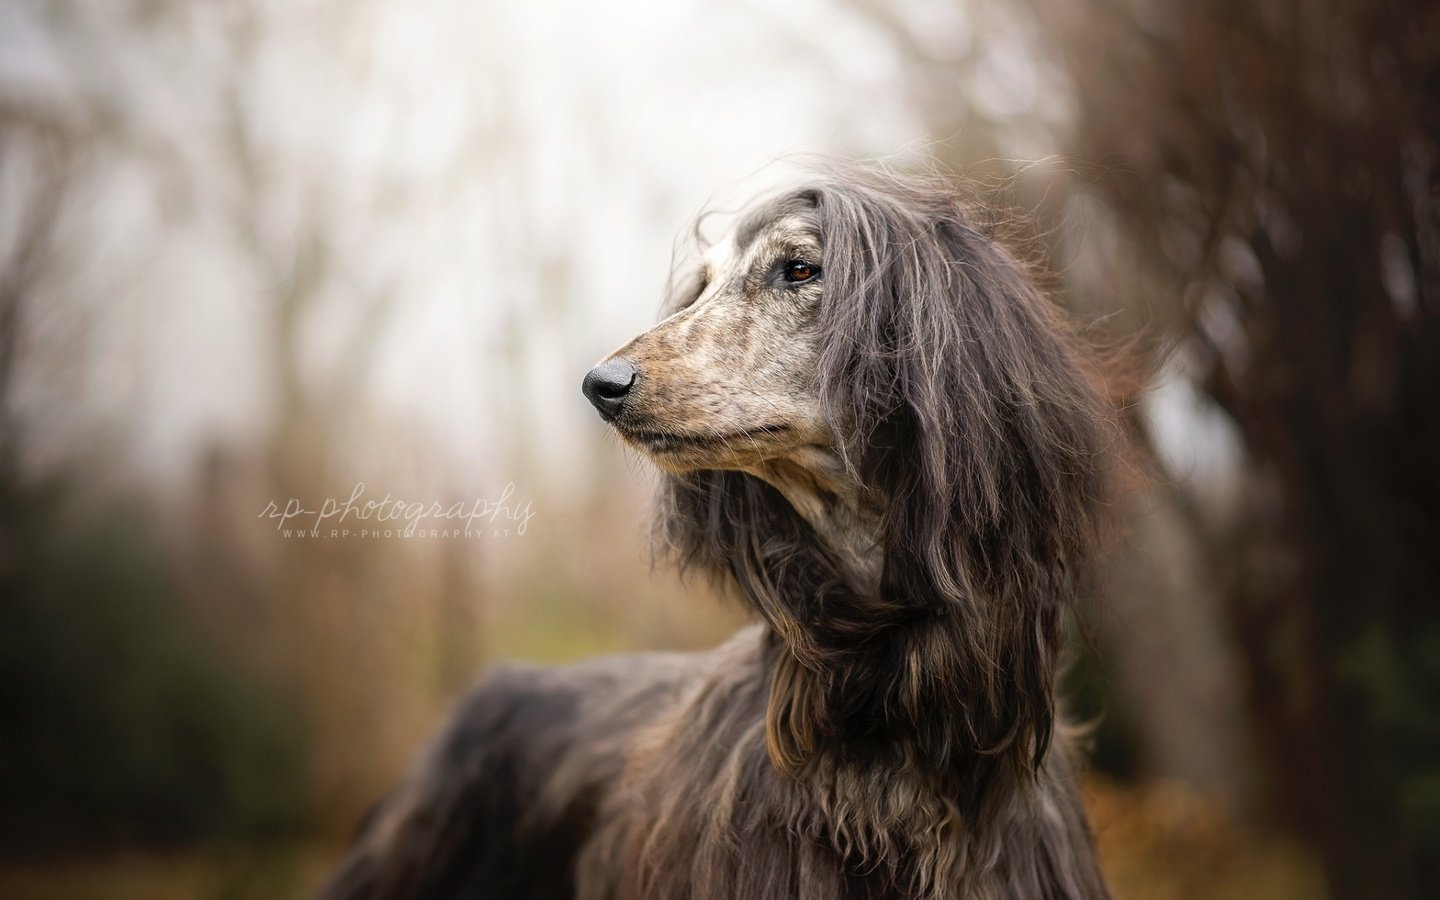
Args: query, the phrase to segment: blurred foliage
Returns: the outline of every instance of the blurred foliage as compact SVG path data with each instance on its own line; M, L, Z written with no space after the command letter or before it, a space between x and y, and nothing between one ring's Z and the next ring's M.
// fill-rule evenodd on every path
M253 847L241 845L227 848L189 849L175 853L137 852L102 854L67 861L62 865L42 863L0 863L0 896L13 900L88 900L99 897L109 900L295 900L315 895L337 854L312 847L289 846L278 852L258 852Z
M1064 713L1085 732L1084 742L1090 767L1113 778L1129 781L1142 777L1145 773L1138 749L1140 742L1132 708L1114 701L1121 693L1117 684L1118 675L1108 657L1089 636L1072 627L1069 644L1085 648L1070 655L1062 677L1060 694L1064 699Z
M276 837L293 832L305 813L301 734L295 717L274 694L262 688L191 621L179 600L162 551L137 509L122 506L100 509L79 507L64 482L52 481L38 490L5 486L0 567L0 771L0 845L8 855L136 842L175 844L203 839Z
M1141 786L1123 786L1104 778L1092 778L1085 786L1086 803L1108 878L1118 900L1323 900L1326 895L1323 872L1314 856L1296 841L1246 824L1214 799L1179 782L1156 779Z

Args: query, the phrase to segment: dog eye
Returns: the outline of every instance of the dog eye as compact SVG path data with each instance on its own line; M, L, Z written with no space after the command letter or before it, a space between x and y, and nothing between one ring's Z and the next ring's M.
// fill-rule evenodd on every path
M786 281L793 283L804 283L816 278L820 273L820 267L800 260L791 260L785 264L784 275Z

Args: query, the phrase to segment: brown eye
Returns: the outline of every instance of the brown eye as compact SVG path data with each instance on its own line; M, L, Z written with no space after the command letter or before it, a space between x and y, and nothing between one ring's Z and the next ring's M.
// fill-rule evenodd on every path
M819 275L820 271L819 266L797 260L791 260L785 264L784 273L785 280L792 283L801 283L810 281Z

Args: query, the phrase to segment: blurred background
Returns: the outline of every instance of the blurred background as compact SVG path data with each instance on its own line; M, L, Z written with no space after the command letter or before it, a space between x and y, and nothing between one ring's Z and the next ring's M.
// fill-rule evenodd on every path
M651 564L644 538L652 475L610 438L577 389L590 364L654 320L680 235L703 207L730 211L816 153L946 171L1027 217L1060 299L1104 339L1161 348L1126 410L1142 459L1101 593L1077 625L1071 705L1097 729L1086 791L1108 873L1122 898L1424 897L1440 880L1440 79L1440 19L1432 5L1389 0L797 0L793 2L389 0L12 0L0 5L0 898L289 898L311 893L359 820L478 671L497 658L564 660L619 649L710 646L736 626L741 612ZM373 517L306 533L322 509L365 499L489 509L467 537L441 517L410 535Z

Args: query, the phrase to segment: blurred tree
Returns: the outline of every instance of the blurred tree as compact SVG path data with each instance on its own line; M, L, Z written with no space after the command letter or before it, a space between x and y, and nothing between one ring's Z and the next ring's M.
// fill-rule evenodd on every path
M89 201L97 147L108 141L126 144L125 130L99 116L67 115L17 91L0 98L0 735L0 854L8 858L117 841L273 836L297 827L304 812L300 735L290 711L198 630L179 595L165 548L140 503L98 502L79 482L99 466L82 454L40 476L25 457L35 416L16 399L22 385L53 377L71 362L68 341L83 332L86 318L62 286L76 262L76 217Z
M1440 45L1440 11L1435 5L1361 0L1319 2L1031 0L1072 86L1067 157L1095 164L1088 183L1113 213L1112 221L1179 305L1183 348L1205 392L1238 426L1248 458L1250 485L1242 514L1206 526L1211 559L1224 586L1230 622L1248 663L1250 705L1274 810L1322 852L1335 897L1415 897L1440 882L1440 514Z
M982 1L906 5L850 1L893 38L909 77L903 89L925 110L945 160L969 171L988 155L1036 155L1033 126L1049 125L1055 137L1037 153L1059 152L1077 176L1058 186L1053 179L1020 179L1026 205L1039 211L1075 302L1101 313L1114 310L1174 321L1183 373L1241 437L1240 488L1228 510L1210 480L1185 479L1165 502L1178 501L1221 595L1224 631L1243 656L1249 723L1260 754L1265 805L1322 854L1335 896L1405 897L1440 882L1440 556L1440 161L1440 9L1403 0L1289 0L1260 4L1239 0L1033 0L1020 6ZM1159 624L1166 640L1171 699L1205 695L1199 644L1171 626L1184 620L1161 578L1148 591L1127 589L1122 575L1110 599L1132 633ZM1130 698L1152 746L1175 745L1162 691L1147 690ZM1202 729L1224 718L1182 703ZM1110 635L1112 653L1130 655L1124 633ZM1017 28L1030 43L1015 49ZM1201 738L1212 753L1226 745Z
M0 577L9 559L32 595L60 587L57 571L36 569L23 537L37 526L27 482L41 469L65 472L65 500L103 506L115 480L152 476L124 493L146 567L156 593L120 602L130 629L116 640L138 641L146 615L193 617L196 642L215 641L273 687L282 687L306 728L304 801L318 823L346 830L410 752L439 699L453 691L478 652L462 635L474 612L477 544L287 540L255 517L266 501L344 499L359 480L387 476L383 491L441 494L439 467L415 453L416 424L376 403L377 370L391 349L399 298L433 276L434 257L415 250L456 221L456 200L476 188L497 122L480 114L440 142L428 131L439 103L412 104L408 94L439 75L398 65L415 12L384 0L113 4L58 0L16 9L1 34L17 63L0 71L0 488ZM227 405L213 390L217 374L244 407L247 387L259 398L239 434L218 427L203 443L146 441L151 432L182 433L197 392L214 408ZM122 684L127 674L118 660L112 670L76 668L74 686L90 678ZM83 531L55 535L79 553L106 553ZM65 653L67 618L59 615L34 626L57 629L55 656ZM65 596L56 604L78 618L89 598ZM191 397L169 389L194 376ZM452 655L440 673L434 646Z

